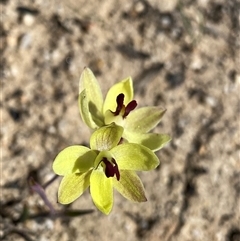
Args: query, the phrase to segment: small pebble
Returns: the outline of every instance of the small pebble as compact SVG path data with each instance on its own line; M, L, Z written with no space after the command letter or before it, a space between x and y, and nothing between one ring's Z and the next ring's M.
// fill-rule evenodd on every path
M145 4L144 6L143 2L140 1L136 3L134 7L135 11L139 14L144 12L145 10Z
M192 69L196 71L202 69L203 65L203 63L200 57L198 56L194 56L192 62L190 66Z
M167 14L164 14L161 18L161 24L164 29L169 29L171 26L173 22L171 15Z
M206 98L206 102L209 106L214 107L216 106L217 102L215 98L210 96L209 96L207 97Z
M33 25L35 21L35 17L31 14L25 14L23 18L23 23L27 26L32 26Z

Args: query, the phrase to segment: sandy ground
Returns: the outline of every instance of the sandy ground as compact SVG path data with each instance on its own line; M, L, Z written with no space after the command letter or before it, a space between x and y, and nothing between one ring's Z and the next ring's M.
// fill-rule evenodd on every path
M239 16L240 2L224 0L171 1L165 0L131 1L121 0L85 1L1 0L1 7L1 165L1 198L0 233L2 240L79 241L134 241L139 240L156 241L240 241L240 130L239 121L240 107L238 93L240 89L239 32ZM160 168L151 172L139 173L146 189L148 202L141 204L131 203L115 192L114 211L108 216L103 215L93 205L88 191L74 203L66 207L56 203L56 196L60 178L46 189L49 199L57 210L95 210L90 214L71 218L67 217L53 219L40 215L48 210L38 195L30 192L27 182L29 175L42 184L53 178L52 162L57 153L65 147L74 144L88 144L90 132L80 119L77 102L79 77L85 65L90 67L96 75L105 94L111 85L128 76L132 76L135 90L135 98L140 106L155 105L163 106L168 110L161 123L154 131L172 135L172 142L157 153L161 162ZM27 211L36 218L17 222Z

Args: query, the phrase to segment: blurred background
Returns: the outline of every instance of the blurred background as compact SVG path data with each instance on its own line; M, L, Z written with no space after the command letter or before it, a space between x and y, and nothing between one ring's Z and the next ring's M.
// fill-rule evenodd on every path
M142 240L153 241L240 241L240 160L239 92L240 88L239 33L239 16L240 2L236 0L171 0L148 0L120 1L114 0L90 1L56 0L51 1L35 0L1 0L1 47L1 194L0 233L2 240L32 240L45 241L49 240L70 241L74 240L89 241L101 240L132 241ZM56 179L46 190L49 199L57 210L95 210L90 214L73 218L63 217L52 219L37 214L48 212L48 208L38 194L30 192L27 180L31 176L40 184L45 183L54 176L51 165L58 152L67 146L75 144L88 145L90 132L80 119L77 100L79 76L85 66L90 67L97 77L104 93L115 83L129 76L133 78L136 99L139 107L153 105L164 107L168 110L154 132L170 134L173 141L157 153L162 163L157 170L139 174L145 186L148 202L140 204L131 203L116 192L113 212L108 216L103 215L93 205L88 191L74 203L66 207L57 203L57 190L61 178ZM29 215L37 216L28 220Z

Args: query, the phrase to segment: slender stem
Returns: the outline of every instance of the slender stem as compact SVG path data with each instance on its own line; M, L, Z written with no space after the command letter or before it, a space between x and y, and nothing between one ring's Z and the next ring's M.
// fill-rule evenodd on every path
M44 184L42 185L43 189L45 189L56 180L59 176L55 174L51 179Z

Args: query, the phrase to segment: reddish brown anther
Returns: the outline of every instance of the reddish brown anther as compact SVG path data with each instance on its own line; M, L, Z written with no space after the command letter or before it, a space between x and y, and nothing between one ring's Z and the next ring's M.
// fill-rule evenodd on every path
M130 112L136 108L137 104L138 103L134 100L130 101L132 102L129 102L125 109L125 114L124 112L123 118L127 117L127 116Z
M109 160L108 162L107 158L103 158L102 162L103 161L105 165L105 174L107 178L111 177L115 177L114 176L116 173L116 177L119 182L120 178L120 174L117 163L116 162L113 158L111 163Z
M119 94L117 97L116 101L117 103L117 107L115 112L112 113L116 116L119 115L121 111L124 106L123 102L124 104L124 94Z
M137 104L138 103L134 100L133 100L127 104L126 108L124 104L124 94L122 93L118 95L116 100L117 104L117 107L115 112L111 112L116 116L119 115L124 108L123 118L126 118L130 112L136 108Z

